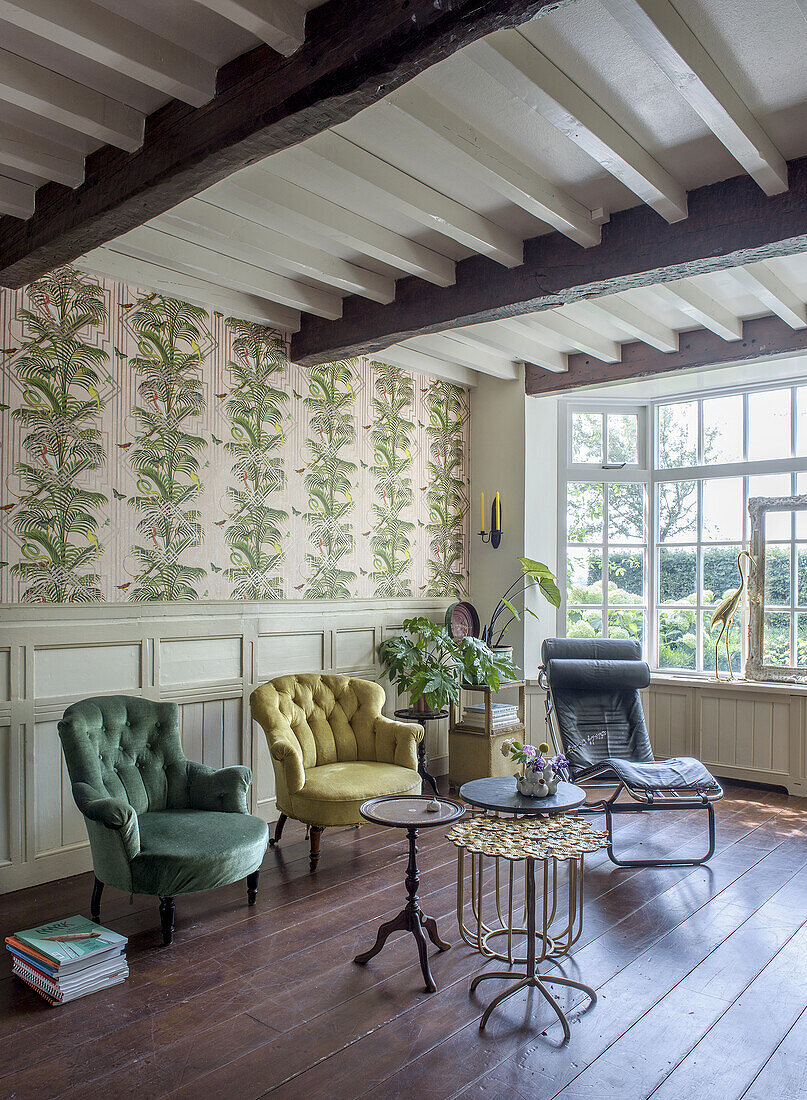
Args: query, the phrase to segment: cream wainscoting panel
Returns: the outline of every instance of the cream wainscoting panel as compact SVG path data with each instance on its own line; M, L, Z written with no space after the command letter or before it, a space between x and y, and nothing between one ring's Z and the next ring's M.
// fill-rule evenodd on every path
M807 796L807 688L801 685L758 683L748 681L720 682L655 675L650 686L642 695L652 744L657 758L686 754L697 757L719 777L782 786L794 795ZM532 743L536 744L546 736L543 700L544 693L534 680L528 687L527 698L528 729Z
M253 768L252 810L271 821L276 817L273 770L262 730L251 722L248 696L257 685L287 672L338 670L381 682L388 694L388 710L405 705L381 676L375 647L408 617L423 614L442 622L449 600L426 598L404 600L288 601L275 604L229 603L60 606L5 606L0 611L0 893L91 869L91 863L84 822L73 801L56 728L66 706L84 697L101 694L129 694L173 701L179 706L183 746L188 757L216 767L245 763ZM441 774L448 770L445 723L432 724L427 735L433 772Z

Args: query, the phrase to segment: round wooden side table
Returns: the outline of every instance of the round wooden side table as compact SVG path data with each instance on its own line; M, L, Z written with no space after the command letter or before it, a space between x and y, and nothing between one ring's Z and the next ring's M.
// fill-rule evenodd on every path
M425 932L431 941L441 951L447 951L451 945L439 937L435 919L423 913L418 900L419 874L417 863L417 835L419 829L446 825L454 822L464 814L465 807L449 799L424 796L385 796L369 800L360 807L360 815L372 823L408 829L409 855L406 877L407 903L398 915L380 926L374 946L369 950L356 956L354 962L363 966L380 952L389 936L396 931L409 931L416 940L426 992L434 992L437 988L430 970ZM426 809L437 804L437 810Z
M583 854L607 847L607 833L595 831L589 823L578 818L558 816L522 820L507 818L475 817L454 825L447 834L461 855L466 850L481 858L490 857L496 860L498 878L498 861L503 859L512 864L524 860L526 867L526 940L525 971L517 982L494 999L485 1009L478 1026L483 1030L494 1008L524 988L536 987L553 1009L562 1025L565 1043L570 1037L569 1020L546 985L551 984L565 985L582 991L589 997L592 1007L596 1000L596 992L585 983L556 974L539 972L539 962L564 952L555 949L557 934L551 930L558 908L558 861L567 863L568 922L561 936L571 937L575 915L579 909L582 923ZM541 861L543 868L543 888L540 929L538 924L535 864ZM470 990L474 991L482 981L518 977L512 971L502 972L483 973L472 980ZM535 949L539 941L544 946L540 953ZM512 932L512 912L511 908L510 925ZM462 872L461 860L458 873Z
M405 721L424 725L429 722L443 719L448 717L448 711L444 710L434 711L420 711L412 707L394 710L394 716ZM418 760L418 772L424 782L428 782L434 792L435 796L439 796L436 781L429 771L429 767L426 746L425 736L418 744L417 750Z

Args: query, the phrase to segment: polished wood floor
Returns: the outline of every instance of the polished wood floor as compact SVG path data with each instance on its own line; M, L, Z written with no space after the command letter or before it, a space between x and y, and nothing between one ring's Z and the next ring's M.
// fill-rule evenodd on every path
M102 1097L275 1098L513 1098L527 1100L618 1097L622 1100L794 1100L807 1097L807 800L733 785L718 808L718 850L708 868L627 871L616 868L600 853L587 859L584 933L564 971L596 986L600 1000L590 1012L566 996L572 1020L572 1041L561 1048L561 1029L539 995L522 993L495 1013L484 1035L477 1028L483 1006L502 986L489 982L471 997L468 979L486 963L458 939L455 915L456 854L439 829L421 835L422 902L454 949L431 960L439 992L425 995L413 939L401 934L364 970L352 964L353 955L372 944L376 925L402 906L405 835L369 826L325 832L320 870L311 877L301 827L289 821L281 850L267 852L257 907L249 911L241 886L177 900L176 943L162 948L156 903L106 891L101 920L129 936L130 979L123 985L53 1010L3 969L0 996L0 1097ZM88 913L91 878L85 875L0 897L4 928L12 930L74 912ZM640 815L617 824L630 852L695 851L702 838L694 820L680 815Z

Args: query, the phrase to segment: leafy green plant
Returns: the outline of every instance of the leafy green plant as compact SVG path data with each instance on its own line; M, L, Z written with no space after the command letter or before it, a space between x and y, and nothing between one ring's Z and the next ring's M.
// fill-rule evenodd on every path
M234 335L233 346L234 358L228 365L236 386L226 403L225 410L230 420L232 439L224 447L233 458L232 472L236 481L227 490L233 509L225 533L232 565L224 573L232 585L231 598L257 601L283 598L283 579L280 573L283 557L281 541L288 512L271 506L272 497L283 489L286 481L282 457L276 453L284 441L282 418L289 394L271 383L276 379L282 384L287 365L285 346L275 334L261 325L228 317L225 323Z
M448 596L466 591L466 576L464 571L465 545L463 510L466 500L461 475L464 458L464 446L462 434L463 398L461 390L447 382L436 380L430 384L426 397L428 420L426 431L430 439L429 484L426 495L429 512L430 549L428 595Z
M483 630L483 638L490 644L496 646L500 645L505 634L512 622L520 621L521 617L514 601L523 598L526 591L536 587L550 604L556 608L560 605L561 597L556 578L550 569L542 563L526 557L519 557L522 568L522 573L505 592L495 607L489 623ZM496 635L496 629L499 618L506 612L511 613ZM525 604L523 609L537 619L534 611Z
M403 633L387 638L379 647L378 652L390 682L398 687L400 693L409 695L413 706L422 698L429 709L441 710L451 701L458 705L461 683L486 684L495 692L503 682L517 678L517 670L510 660L493 653L479 638L454 639L445 626L423 617L416 617L403 621Z
M370 468L375 480L375 495L378 501L371 506L375 521L371 544L373 551L373 570L370 577L376 582L375 595L395 598L411 595L411 578L407 576L411 563L409 534L414 530L414 523L403 518L404 509L411 507L413 500L411 472L412 466L411 454L413 422L405 417L405 411L411 409L414 401L414 384L412 378L397 367L380 363L373 363L375 396L372 405L375 422L371 437L374 450L374 465Z
M107 363L108 353L93 344L96 329L108 319L103 289L69 268L59 268L31 284L26 292L31 308L21 309L20 316L32 337L24 343L15 365L25 402L11 414L22 430L22 447L30 458L14 467L25 491L10 523L22 540L22 560L10 569L23 583L22 602L95 602L103 599L97 565L102 550L98 537L97 509L108 503L105 495L82 486L90 472L104 468L106 457L98 424L102 408L98 370Z
M141 569L130 592L131 601L189 599L200 597L196 586L205 576L205 570L182 562L183 555L201 545L202 535L199 510L194 506L202 492L197 455L206 445L205 439L187 429L201 415L205 406L201 378L202 353L200 348L208 313L199 307L156 294L142 296L129 315L129 322L138 339L139 355L129 361L138 379L137 391L139 402L133 409L140 432L130 456L136 476L138 494L129 500L139 515L138 530L148 538L144 545L134 546L132 552Z
M356 470L356 464L344 458L344 450L354 445L356 434L353 381L355 377L353 360L339 360L328 364L311 367L308 372L309 392L305 402L311 412L310 425L312 432L307 444L310 456L305 482L309 497L305 519L309 526L309 538L314 550L305 557L311 573L304 594L306 598L350 598L356 573L343 568L341 560L355 549L352 522L353 503L351 478Z

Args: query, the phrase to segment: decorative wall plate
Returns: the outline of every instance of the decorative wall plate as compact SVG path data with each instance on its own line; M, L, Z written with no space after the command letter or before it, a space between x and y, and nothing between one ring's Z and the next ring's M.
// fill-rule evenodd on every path
M468 601L460 601L450 606L446 611L445 622L452 637L458 639L468 636L479 637L480 629L480 619L475 607Z

